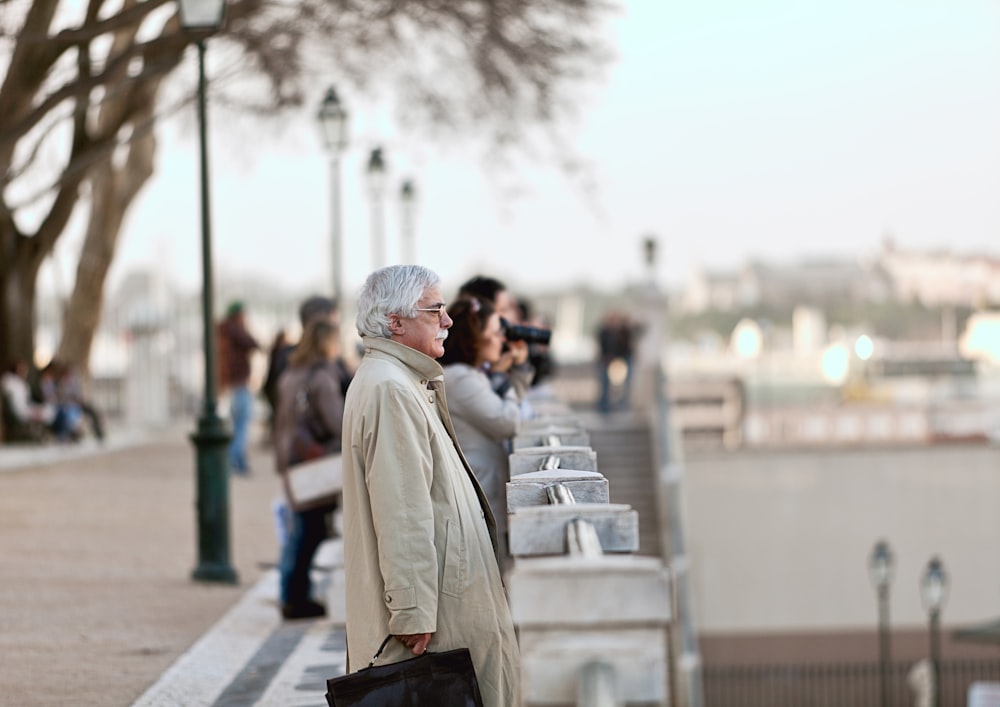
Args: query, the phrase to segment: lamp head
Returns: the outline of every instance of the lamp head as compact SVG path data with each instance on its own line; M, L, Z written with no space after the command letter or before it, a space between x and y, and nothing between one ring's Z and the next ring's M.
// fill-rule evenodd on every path
M375 197L381 197L385 191L385 183L387 168L382 147L375 147L371 151L366 170L370 190Z
M405 203L412 203L415 199L415 187L411 179L407 179L402 182L400 189L400 198Z
M335 88L331 86L328 90L321 104L317 116L322 134L324 146L330 152L338 154L346 148L348 143L347 123L348 119L348 112L341 102Z
M875 545L869 559L869 572L872 583L877 588L888 586L892 581L894 569L894 558L891 549L886 541L880 540Z
M934 555L929 562L921 579L921 594L926 609L933 613L939 612L943 606L947 596L948 586L948 578L941 561L938 557Z
M186 29L211 32L220 29L222 25L225 6L225 0L178 0L181 26Z

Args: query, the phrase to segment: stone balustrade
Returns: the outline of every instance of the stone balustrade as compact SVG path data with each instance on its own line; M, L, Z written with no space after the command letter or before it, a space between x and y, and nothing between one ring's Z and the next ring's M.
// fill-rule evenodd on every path
M638 515L629 505L610 503L609 480L599 473L595 451L589 447L586 433L567 409L551 402L539 418L523 426L510 455L511 481L506 485L510 552L514 559L508 577L512 614L517 627L521 651L524 706L573 704L590 707L610 707L631 704L668 705L668 626L671 620L671 575L659 558L632 555L639 547Z

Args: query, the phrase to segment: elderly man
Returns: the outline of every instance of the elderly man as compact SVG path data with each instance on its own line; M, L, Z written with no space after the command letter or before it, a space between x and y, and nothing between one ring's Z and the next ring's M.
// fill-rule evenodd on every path
M445 400L442 367L434 360L444 354L443 344L452 323L445 310L437 275L425 268L411 265L385 267L368 276L358 299L357 327L366 351L346 397L343 428L344 522L348 649L350 670L365 668L386 635L394 635L379 661L397 662L424 652L469 647L486 707L510 707L519 704L519 658L514 630L498 566L495 522L487 500L459 448Z

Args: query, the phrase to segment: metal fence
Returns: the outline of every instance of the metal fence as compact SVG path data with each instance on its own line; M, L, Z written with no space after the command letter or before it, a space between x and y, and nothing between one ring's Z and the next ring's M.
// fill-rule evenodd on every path
M882 707L879 663L858 664L821 664L730 666L707 666L703 668L705 707ZM992 661L947 661L941 663L941 707L965 707L970 686L975 682L1000 682L1000 658ZM889 707L909 707L915 704L913 690L908 683L908 676L913 667L913 663L894 663L889 670Z

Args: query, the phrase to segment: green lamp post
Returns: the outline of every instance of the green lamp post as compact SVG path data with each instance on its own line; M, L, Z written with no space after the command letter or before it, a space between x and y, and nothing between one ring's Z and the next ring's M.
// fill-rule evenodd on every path
M372 212L371 220L372 232L372 267L376 269L387 266L384 226L383 201L386 189L387 169L383 148L377 146L371 150L366 168L366 172Z
M930 559L921 580L920 585L922 598L929 617L929 647L931 668L933 677L931 707L941 707L940 664L941 660L940 639L940 615L948 593L948 576L939 557L935 556Z
M348 113L335 88L331 86L322 101L317 116L324 147L331 158L331 277L334 299L338 306L343 307L342 278L341 199L341 188L340 183L341 171L340 164L341 158L348 145Z
M196 468L197 474L196 507L198 544L198 563L192 573L193 580L235 584L238 580L229 558L229 473L226 456L230 433L217 411L216 355L215 348L212 265L206 115L205 48L206 38L221 27L225 0L179 0L181 27L195 34L198 53L198 113L200 153L202 262L203 270L202 308L205 388L203 405L196 429L191 438L196 450Z
M894 572L894 556L888 543L881 539L875 545L869 558L869 572L872 583L877 592L878 604L878 622L881 707L891 707L891 689L890 676L891 662L889 626L889 592Z

